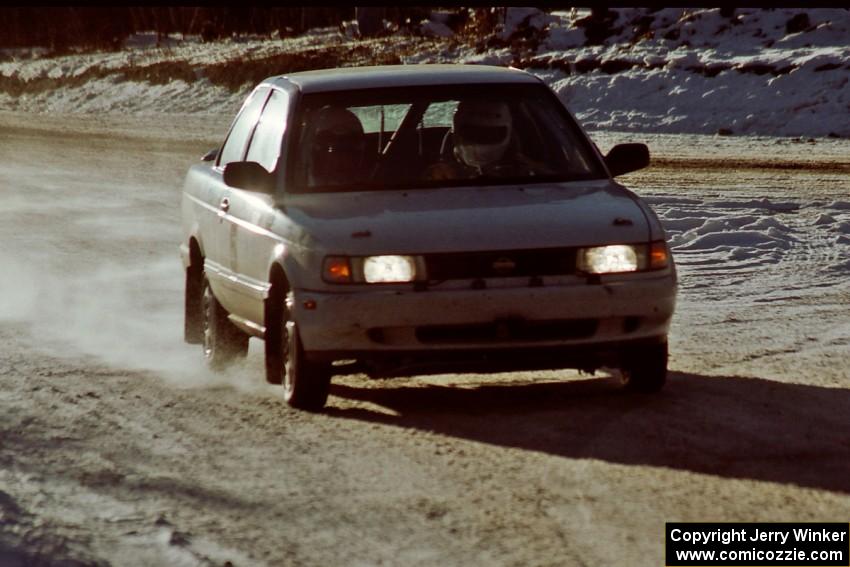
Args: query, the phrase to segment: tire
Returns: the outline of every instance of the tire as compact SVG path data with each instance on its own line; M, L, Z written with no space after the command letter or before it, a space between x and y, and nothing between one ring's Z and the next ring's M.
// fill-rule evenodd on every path
M203 287L203 271L193 266L186 269L185 278L184 311L184 341L189 344L203 344L204 340L204 316L202 303Z
M265 351L266 355L266 381L272 384L283 385L285 400L291 407L308 411L319 411L325 406L329 393L331 377L330 370L328 366L308 360L304 352L297 326L292 315L293 295L289 292L279 308L271 310L270 315L272 319L267 327Z
M203 345L204 357L208 367L212 370L217 371L224 369L238 359L244 358L248 350L249 336L237 328L228 318L228 314L215 297L208 281L204 275L203 280L202 308L203 316Z
M666 341L657 345L653 345L631 353L625 366L621 369L623 384L627 390L644 393L654 393L660 391L666 382L668 357L668 346Z

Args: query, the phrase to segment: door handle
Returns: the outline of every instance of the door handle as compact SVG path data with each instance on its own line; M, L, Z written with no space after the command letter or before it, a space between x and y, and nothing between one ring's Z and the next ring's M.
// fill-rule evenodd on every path
M222 212L228 212L230 207L230 203L229 198L226 197L222 199L220 203L219 208Z

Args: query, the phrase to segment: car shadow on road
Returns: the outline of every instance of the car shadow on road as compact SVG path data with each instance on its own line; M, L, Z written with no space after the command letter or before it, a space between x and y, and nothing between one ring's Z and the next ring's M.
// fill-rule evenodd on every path
M374 411L366 407L328 408L329 415L412 428L505 447L512 447L575 459L588 458L623 464L636 464L672 468L725 477L761 480L850 493L850 390L782 383L758 378L706 376L672 372L666 389L654 396L625 393L612 378L488 386L469 388L439 386L393 387L392 381L379 388L363 388L334 383L331 394L345 399L367 401L391 411Z

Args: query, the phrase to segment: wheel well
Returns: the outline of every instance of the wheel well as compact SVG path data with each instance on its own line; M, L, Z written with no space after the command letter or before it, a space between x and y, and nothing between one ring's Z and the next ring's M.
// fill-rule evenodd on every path
M282 304L282 302L290 288L289 282L283 269L279 263L275 262L271 267L269 276L270 288L268 297L266 304L268 313L269 309L279 308Z
M189 253L190 269L195 270L203 270L203 257L200 246L194 237L189 240Z
M270 287L269 292L264 305L264 324L266 331L265 339L269 339L270 335L274 335L278 331L276 323L281 320L283 306L286 295L290 288L290 284L282 267L279 263L275 262L271 267L269 277ZM272 340L276 340L273 336Z
M202 308L203 278L203 258L198 241L192 238L189 243L189 265L186 269L184 307L184 340L191 344L199 344L203 342L203 315Z

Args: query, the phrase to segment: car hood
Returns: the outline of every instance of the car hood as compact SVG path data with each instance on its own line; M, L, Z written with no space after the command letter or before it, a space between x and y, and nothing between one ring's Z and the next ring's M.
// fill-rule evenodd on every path
M579 183L540 184L531 186L501 186L291 195L287 200L285 207L287 217L304 231L301 237L330 253L355 255L383 253L424 253L487 250L528 249L618 243L647 242L653 232L649 218L631 193L614 182L605 180Z

